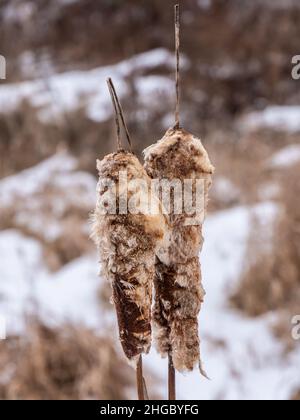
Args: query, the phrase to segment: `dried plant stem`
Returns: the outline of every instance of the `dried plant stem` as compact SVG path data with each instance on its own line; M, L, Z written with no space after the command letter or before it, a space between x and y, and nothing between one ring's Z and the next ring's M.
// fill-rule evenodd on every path
M176 400L176 376L175 369L173 364L172 355L173 354L169 353L168 358L168 399L173 401Z
M149 397L147 388L146 383L144 377L143 378L143 382L144 392L145 400L149 400Z
M178 4L176 5L175 6L175 42L176 48L175 46L176 64L176 100L175 121L175 129L179 129L180 127L180 13L179 4Z
M132 143L128 128L125 119L123 110L115 88L111 78L108 78L107 81L108 86L111 96L115 111L116 115L117 137L118 135L118 151L122 150L120 136L120 125L119 118L121 119L126 135L126 137L130 147L130 151L132 152Z
M119 114L116 101L113 87L113 83L111 79L109 78L107 81L108 88L110 93L112 102L115 112L115 119L117 135L117 140L118 150L119 152L122 148L121 144L120 131L121 133L120 127Z
M129 178L144 179L149 186L151 181L137 157L122 148L121 139L121 126L123 125L131 151L131 140L120 102L111 78L107 78L107 83L115 112L115 117L118 142L118 153L114 153L107 156L101 161L97 161L97 166L99 173L99 181L97 189L98 196L96 208L93 218L93 229L92 236L99 250L104 269L104 273L111 283L118 321L120 340L125 354L128 360L136 364L136 379L138 400L146 400L148 396L145 381L143 377L143 367L142 354L147 354L151 346L151 314L152 284L155 272L155 255L160 242L164 236L165 228L165 219L162 217L157 227L157 219L145 214L137 220L129 215L125 216L119 214L109 215L102 212L101 198L105 192L109 194L113 191L103 189L102 181L107 179L115 181L119 180L120 170L127 169ZM131 247L131 254L126 250ZM130 195L125 198L130 201Z
M137 388L138 400L143 400L147 399L147 391L145 381L143 375L143 365L142 356L140 356L138 361L136 370Z
M175 45L176 67L176 97L175 120L175 129L180 129L180 8L178 3L175 7ZM171 352L169 352L168 359L168 396L169 400L176 400L176 375Z

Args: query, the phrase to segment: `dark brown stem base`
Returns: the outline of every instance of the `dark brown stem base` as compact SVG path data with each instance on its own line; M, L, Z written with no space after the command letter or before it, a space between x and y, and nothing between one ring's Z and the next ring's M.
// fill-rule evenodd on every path
M138 400L145 400L147 396L146 393L146 387L145 382L143 376L143 367L142 356L140 356L139 359L137 366L136 372L137 388Z
M172 355L170 354L169 353L168 360L168 394L169 400L173 401L176 400L176 375L172 359Z

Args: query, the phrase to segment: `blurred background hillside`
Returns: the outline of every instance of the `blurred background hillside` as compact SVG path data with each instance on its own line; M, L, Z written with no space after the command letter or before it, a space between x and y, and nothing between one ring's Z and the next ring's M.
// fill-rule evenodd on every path
M113 309L109 303L110 291L104 280L98 277L97 255L89 238L88 217L95 204L96 173L95 161L116 148L111 105L105 81L111 75L120 95L137 154L161 137L175 118L173 1L101 0L0 0L0 52L7 60L7 79L0 81L0 314L6 318L8 338L0 342L0 399L57 399L120 399L135 398L133 370L127 366L118 342ZM300 4L298 0L181 0L182 42L182 125L202 138L217 170L205 230L206 241L202 257L204 284L208 295L200 317L203 359L212 382L207 382L196 373L178 377L178 397L184 399L299 399L300 342L292 339L292 318L300 312L300 82L292 79L292 57L300 53ZM153 351L145 362L151 397L165 398L166 364Z

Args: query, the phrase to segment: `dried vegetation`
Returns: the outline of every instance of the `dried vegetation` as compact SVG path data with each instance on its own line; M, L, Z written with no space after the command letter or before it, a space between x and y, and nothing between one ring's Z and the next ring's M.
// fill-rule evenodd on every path
M50 328L35 319L30 322L26 335L10 337L1 343L0 352L0 400L83 400L87 399L108 400L127 399L129 391L133 384L132 380L134 376L133 371L116 352L114 343L107 338L98 337L91 331L83 327L75 327L68 325L63 325L58 328Z

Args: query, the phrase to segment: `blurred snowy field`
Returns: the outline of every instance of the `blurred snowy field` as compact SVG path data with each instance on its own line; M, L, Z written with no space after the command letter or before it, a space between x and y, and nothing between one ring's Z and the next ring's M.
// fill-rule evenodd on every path
M117 349L121 350L118 340L114 311L99 299L99 289L106 283L99 275L98 257L88 239L89 231L88 216L95 204L96 179L90 174L79 169L78 159L63 150L37 166L0 180L0 205L1 219L5 213L11 227L0 230L0 315L6 318L8 334L24 333L25 316L34 311L49 325L59 325L67 321L88 326L100 334L114 334ZM275 314L252 319L245 317L230 307L229 298L237 284L244 266L252 218L256 216L262 225L272 233L272 222L278 209L272 198L277 186L268 184L261 187L261 202L254 206L236 206L209 215L205 225L205 245L201 258L204 284L207 294L199 320L200 333L202 340L202 358L211 381L204 380L198 372L178 376L178 398L183 399L288 399L299 384L297 373L300 363L300 354L295 351L286 356L283 345L270 333ZM88 117L97 122L106 121L111 115L111 107L104 80L109 76L114 79L121 97L127 93L126 80L134 70L137 74L135 81L138 94L142 100L158 93L171 101L174 93L173 81L168 77L156 74L155 69L162 65L173 71L174 57L168 50L158 49L137 56L112 66L86 71L56 74L44 79L0 86L0 111L6 113L18 107L23 100L28 100L37 110L41 120L57 119L65 112L83 107ZM269 129L300 133L300 107L274 106L245 116L239 123L243 130ZM44 251L58 241L65 242L69 235L71 239L69 246L77 246L81 250L65 264L54 263L56 270L51 270ZM283 148L266 162L267 169L283 168L300 161L300 148L298 143ZM231 203L238 200L239 191L227 178L216 175L214 193ZM145 360L146 367L161 379L161 396L165 389L167 365L153 350ZM200 7L209 7L209 1L199 1Z
M46 76L42 79L12 84L6 84L0 87L0 100L1 112L10 112L18 107L22 101L28 100L32 106L39 110L39 116L42 121L50 121L61 117L65 113L82 108L86 109L86 113L89 118L97 122L107 121L111 114L111 107L110 98L107 93L106 84L107 77L111 77L116 85L120 98L127 93L127 85L125 81L134 71L136 75L135 80L136 89L141 100L150 96L159 93L168 97L170 92L174 90L172 80L166 76L154 75L145 75L145 73L162 66L172 69L174 59L172 54L164 49L156 49L151 51L134 56L129 59L111 66L97 68L87 71L68 72ZM185 58L182 65L188 65Z

